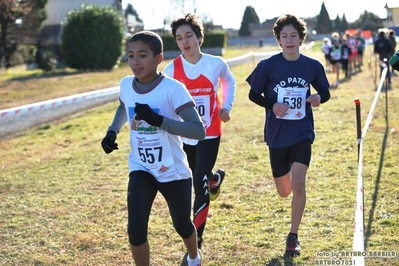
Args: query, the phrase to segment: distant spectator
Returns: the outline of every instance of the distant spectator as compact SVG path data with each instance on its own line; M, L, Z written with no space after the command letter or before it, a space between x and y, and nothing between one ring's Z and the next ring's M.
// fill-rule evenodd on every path
M385 31L380 31L377 39L374 43L374 48L373 50L374 54L378 54L379 56L379 60L383 61L387 67L388 69L388 73L387 71L386 78L388 79L388 83L391 84L391 80L390 69L388 62L389 59L393 49L392 46L391 42L386 38L386 34ZM382 67L380 63L381 68L381 74L384 68L384 66L383 65Z
M345 34L345 37L347 41L347 44L351 50L351 53L349 57L349 66L352 71L355 71L357 66L360 72L360 64L357 64L358 48L358 44L354 36L348 33L349 34Z
M263 38L260 37L259 40L259 47L263 47Z
M389 29L389 33L388 37L391 43L392 47L391 56L395 53L396 49L396 44L397 46L395 31L391 29L390 31Z
M342 57L341 52L341 47L338 39L336 37L333 41L333 44L331 48L330 49L329 55L330 57L330 61L332 65L333 71L333 73L336 73L336 81L335 86L338 86L340 82L339 77L341 66L340 62L341 62Z
M323 52L325 60L325 69L328 73L332 72L332 69L330 61L330 54L329 56L330 49L332 46L331 42L330 42L329 38L325 37L327 38L323 38L323 44L321 50Z
M396 51L396 44L397 46L395 31L391 29L390 31L389 29L389 33L388 37L390 41L392 46L392 50L390 56L391 58L392 56ZM394 70L394 69L392 68L391 70L393 74Z
M339 43L341 43L341 37L339 33L337 32L333 32L331 35L331 43L335 42L334 41L334 40L338 40Z
M363 65L363 54L365 49L366 43L364 36L362 36L362 33L360 29L359 28L356 35L357 47L357 60L356 60L359 65L359 66Z

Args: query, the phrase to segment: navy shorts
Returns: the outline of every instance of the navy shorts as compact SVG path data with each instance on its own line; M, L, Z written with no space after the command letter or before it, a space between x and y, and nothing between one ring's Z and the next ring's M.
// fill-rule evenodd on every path
M309 166L311 157L311 143L310 139L305 139L293 145L288 147L278 148L269 148L270 161L272 170L273 177L277 178L285 175L291 171L291 167L294 162L298 162Z
M330 63L333 65L338 64L336 63L340 63L340 60L336 60L330 59Z

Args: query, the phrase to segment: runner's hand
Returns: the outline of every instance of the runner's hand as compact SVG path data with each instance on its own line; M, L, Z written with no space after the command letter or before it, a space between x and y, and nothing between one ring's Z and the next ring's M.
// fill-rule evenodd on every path
M282 103L275 103L273 106L273 110L274 114L278 117L283 117L285 116L287 111L289 108L290 107L286 104Z
M306 102L309 102L313 107L317 107L320 106L320 102L321 98L319 94L313 94L309 96L306 100Z
M117 137L115 132L111 130L112 131L108 131L106 135L103 140L102 139L101 145L105 153L109 154L110 153L114 150L116 150L118 149L118 145L115 141Z
M136 114L135 120L144 120L149 124L153 126L160 127L162 124L163 120L163 116L160 115L156 113L152 110L148 104L144 104L136 103L135 110L134 110Z
M228 122L230 120L230 116L228 110L224 108L223 108L219 110L218 115L220 119L224 122Z

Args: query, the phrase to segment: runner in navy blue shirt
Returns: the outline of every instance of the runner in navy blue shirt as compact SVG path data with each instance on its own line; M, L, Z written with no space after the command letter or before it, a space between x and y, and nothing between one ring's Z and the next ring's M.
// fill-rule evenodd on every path
M277 191L281 197L288 197L292 190L293 195L291 207L291 228L286 240L285 256L296 256L300 254L300 247L298 239L298 231L306 203L306 191L305 187L307 170L311 160L311 146L315 138L314 122L312 109L329 100L330 96L329 90L330 86L323 66L319 61L299 53L300 46L304 43L307 31L305 22L295 16L286 14L278 18L273 28L274 35L281 48L282 52L260 61L256 67L246 80L250 84L249 100L265 108L266 114L264 133L264 139L269 148L271 167ZM311 91L312 86L317 92Z

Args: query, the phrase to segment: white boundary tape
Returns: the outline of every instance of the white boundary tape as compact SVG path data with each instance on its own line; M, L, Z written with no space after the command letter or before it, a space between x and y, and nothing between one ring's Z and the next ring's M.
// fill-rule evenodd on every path
M364 199L363 176L363 165L362 161L363 157L362 149L363 143L361 140L360 144L359 153L358 172L357 183L356 200L355 219L354 223L353 246L353 251L357 251L361 252L365 251L364 242L364 208L363 203ZM365 260L364 256L352 256L356 266L357 265L364 266L365 264Z
M368 129L371 122L378 99L388 70L386 66L381 73L381 78L371 107L365 124L363 128L362 135L360 140L358 140L359 144L359 155L358 170L357 185L356 200L355 219L354 223L353 246L353 251L365 252L364 239L364 202L363 169L363 154L362 150L363 146L363 141ZM355 265L360 266L365 266L365 256L353 256L353 260L355 261Z
M2 118L16 115L29 112L37 111L49 108L70 104L84 100L97 98L105 96L119 93L119 86L115 86L117 87L112 87L100 90L78 94L70 96L58 98L46 101L30 104L8 109L0 110L0 119Z

